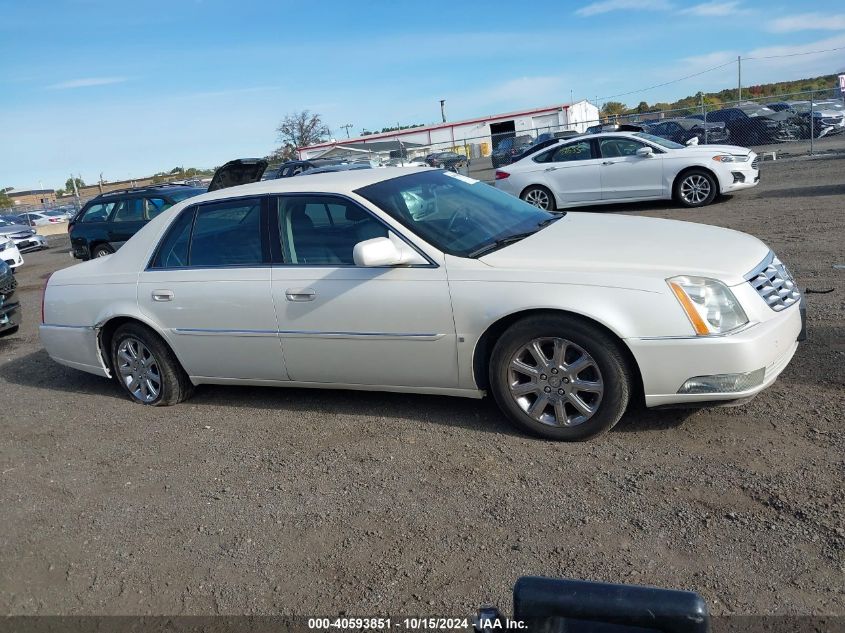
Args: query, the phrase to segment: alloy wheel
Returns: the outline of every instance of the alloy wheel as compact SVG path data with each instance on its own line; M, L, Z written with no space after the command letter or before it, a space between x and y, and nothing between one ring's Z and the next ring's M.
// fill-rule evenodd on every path
M121 380L136 400L146 403L154 402L161 394L162 380L157 360L149 349L139 340L133 337L129 337L121 342L117 350L118 370Z
M572 427L586 422L598 411L604 391L603 379L597 363L589 353L577 344L562 338L535 338L523 346L511 357L507 370L510 395L521 409L535 420L546 425Z
M549 195L543 189L531 189L525 194L523 199L530 204L541 209L546 210L550 209L550 202Z
M707 199L711 192L711 183L706 177L699 174L692 174L684 179L681 184L680 189L681 196L686 203L694 205L700 204Z

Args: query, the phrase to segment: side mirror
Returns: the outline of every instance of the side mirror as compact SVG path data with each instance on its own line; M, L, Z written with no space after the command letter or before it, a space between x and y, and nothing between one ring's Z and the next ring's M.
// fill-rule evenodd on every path
M686 141L685 145L688 146L697 146L699 143L699 138L696 136L694 136L687 141Z
M355 245L353 249L353 260L357 266L368 267L395 266L409 263L410 260L403 254L393 241L385 237L379 237L360 242Z
M650 147L642 147L636 150L636 155L642 158L648 158L653 156L653 149Z

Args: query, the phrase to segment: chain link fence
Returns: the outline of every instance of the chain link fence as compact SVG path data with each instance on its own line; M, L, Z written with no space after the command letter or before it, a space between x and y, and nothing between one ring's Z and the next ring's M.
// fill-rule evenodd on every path
M403 140L407 135L356 140L350 144L339 142L332 148L331 161L368 162L374 165L409 165L425 163L454 170L485 180L493 180L495 170L558 140L596 132L620 130L641 131L682 144L733 145L751 148L766 158L845 150L845 104L840 90L830 89L749 98L715 104L704 100L697 106L679 109L617 114L603 114L597 118L572 124L538 127L527 130L468 137L437 143L416 143Z

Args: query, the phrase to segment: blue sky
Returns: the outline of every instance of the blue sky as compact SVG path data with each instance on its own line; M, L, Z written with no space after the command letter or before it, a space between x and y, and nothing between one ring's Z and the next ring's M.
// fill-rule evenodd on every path
M735 59L843 48L834 52L743 62L743 85L845 71L845 5L839 0L681 2L677 0L514 1L357 1L109 0L0 0L0 187L60 187L72 171L88 182L136 177L180 165L210 168L236 156L264 156L277 145L275 127L286 113L306 108L320 113L336 137L346 136L340 125L353 123L353 133L398 123L427 123L439 120L439 99L446 98L448 117L453 120L517 109L620 94L683 77ZM736 85L736 67L732 65L691 79L616 99L632 104L665 100Z

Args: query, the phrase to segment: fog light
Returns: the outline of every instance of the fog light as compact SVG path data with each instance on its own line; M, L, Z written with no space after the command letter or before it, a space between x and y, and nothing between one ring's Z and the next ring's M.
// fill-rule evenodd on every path
M735 183L739 182L740 183L744 183L745 181L745 176L742 172L731 172L733 176L733 182Z
M687 380L678 391L679 394L735 393L745 391L760 386L763 382L765 374L765 367L754 371L746 373L724 374L694 377Z

